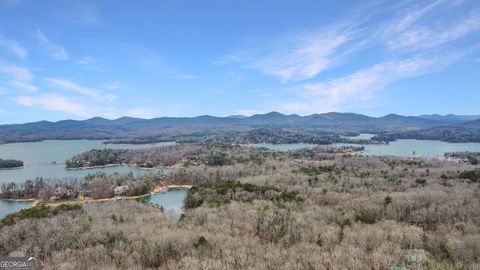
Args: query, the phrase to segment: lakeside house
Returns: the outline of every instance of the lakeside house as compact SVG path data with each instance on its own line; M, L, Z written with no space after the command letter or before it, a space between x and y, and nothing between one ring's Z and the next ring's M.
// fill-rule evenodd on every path
M125 194L128 189L129 189L128 185L123 185L115 187L114 191L114 195L117 196Z

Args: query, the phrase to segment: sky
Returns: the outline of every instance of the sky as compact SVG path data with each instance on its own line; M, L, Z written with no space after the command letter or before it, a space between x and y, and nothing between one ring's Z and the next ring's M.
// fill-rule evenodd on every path
M393 1L243 0L138 0L134 1L0 0L0 124L29 122L42 120L85 119L96 116L112 119L124 116L148 118L167 116L228 115L250 115L275 111L287 114L307 115L334 111L360 113L372 116L380 116L392 113L407 115L434 114L480 114L480 0Z

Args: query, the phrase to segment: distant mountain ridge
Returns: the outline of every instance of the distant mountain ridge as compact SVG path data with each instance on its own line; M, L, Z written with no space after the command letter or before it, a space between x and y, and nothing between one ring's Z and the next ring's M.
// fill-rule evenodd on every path
M43 121L19 124L0 125L0 143L20 141L30 141L50 139L117 139L127 137L157 138L161 135L161 139L167 139L172 134L178 134L200 136L204 134L214 135L219 132L243 131L259 128L279 128L296 132L306 132L318 134L370 133L385 134L395 137L406 136L403 132L412 131L422 132L429 129L444 130L462 130L463 134L469 129L477 130L480 125L480 116L451 115L434 115L406 116L395 114L390 114L380 117L374 117L353 113L344 113L334 112L301 116L295 114L287 115L277 112L268 113L249 116L238 115L221 117L206 115L191 117L161 117L148 119L129 117L123 117L111 120L100 117L95 117L84 120L63 120L55 122ZM475 137L476 133L468 138Z
M456 115L452 114L444 115L434 114L430 114L432 115L421 115L418 117L425 119L441 121L450 122L461 122L474 121L480 119L480 115Z
M84 120L63 120L55 122L46 121L42 121L19 124L0 125L0 130L27 129L31 128L36 129L71 129L105 126L121 126L125 125L144 126L154 125L161 126L198 125L270 125L274 126L291 125L343 125L347 124L360 125L395 125L406 126L410 125L415 126L436 126L454 123L464 123L473 122L480 119L480 116L455 115L451 114L443 116L434 114L435 115L406 116L395 114L390 114L380 117L374 117L353 113L346 113L332 112L320 114L314 114L306 116L300 116L295 114L287 115L276 112L272 112L264 114L256 114L251 116L235 115L224 117L220 117L207 115L192 117L161 117L148 119L129 117L123 117L112 120L100 117L95 117Z

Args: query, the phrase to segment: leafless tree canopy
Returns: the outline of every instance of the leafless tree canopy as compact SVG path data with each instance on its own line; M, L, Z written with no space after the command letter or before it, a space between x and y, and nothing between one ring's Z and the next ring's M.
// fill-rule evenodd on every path
M188 157L180 155L181 166L172 169L166 180L173 182L191 183L197 186L188 195L203 202L190 205L181 216L165 213L157 207L131 201L85 204L82 211L68 211L42 218L32 218L21 220L0 230L0 256L10 256L26 254L36 256L48 267L58 269L378 269L480 269L480 184L476 177L479 168L469 163L458 163L436 160L409 160L392 157L366 157L335 153L320 149L285 152L276 152L242 147L224 148L189 148ZM280 197L283 192L291 192L302 199L288 199ZM104 186L99 179L98 190L109 190ZM145 176L154 182L158 175Z

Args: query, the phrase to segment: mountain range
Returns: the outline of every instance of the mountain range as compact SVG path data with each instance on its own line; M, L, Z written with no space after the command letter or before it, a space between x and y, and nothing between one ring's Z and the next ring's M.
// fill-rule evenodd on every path
M480 119L480 115L453 115L455 114L442 115L434 114L430 115L410 116L404 116L396 114L389 114L382 117L372 117L360 114L331 112L322 114L314 114L306 116L300 116L295 114L287 115L276 112L272 112L264 114L258 114L250 116L236 115L224 117L219 117L206 115L194 117L163 117L148 119L129 117L123 117L111 120L100 117L95 117L85 120L63 120L55 122L46 121L42 121L19 124L0 125L0 130L12 129L19 129L23 130L34 129L80 129L88 127L133 125L138 126L159 126L168 127L186 125L267 125L271 126L294 125L343 125L347 124L360 125L398 125L403 126L408 125L421 127L424 126L434 126L450 124L474 122Z
M126 137L138 137L180 134L186 135L191 134L237 131L259 128L278 128L298 132L330 133L337 134L367 132L381 134L387 134L394 137L400 132L404 138L408 132L416 132L434 129L438 132L443 130L450 134L455 130L464 132L477 132L480 128L480 115L475 116L461 115L436 115L404 116L396 114L390 114L380 117L374 117L353 113L342 113L334 112L301 116L295 114L287 115L276 112L249 116L237 115L220 117L206 115L194 117L164 117L149 119L126 117L111 120L100 117L96 117L85 120L64 120L55 122L43 121L19 124L0 125L0 143L23 141L32 141L48 139L116 139Z

